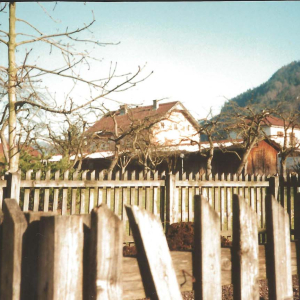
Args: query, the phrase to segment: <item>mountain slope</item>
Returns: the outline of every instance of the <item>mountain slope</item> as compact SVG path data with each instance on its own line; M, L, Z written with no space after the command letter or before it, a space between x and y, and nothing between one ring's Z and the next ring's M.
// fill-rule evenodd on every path
M273 107L279 102L283 102L286 109L300 109L300 61L295 61L283 67L273 74L273 75L268 81L253 89L251 89L243 93L232 99L224 105L223 111L224 109L225 111L230 101L234 101L239 105L243 107L250 104L258 104L263 107L268 108Z

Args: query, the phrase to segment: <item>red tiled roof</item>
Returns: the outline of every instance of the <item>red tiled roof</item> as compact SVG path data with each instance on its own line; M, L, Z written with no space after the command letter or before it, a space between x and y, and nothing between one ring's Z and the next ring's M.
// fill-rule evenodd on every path
M155 110L152 105L148 106L144 106L129 108L127 113L123 115L120 114L120 110L110 113L104 116L91 127L88 130L88 132L99 132L97 131L107 132L111 133L114 132L114 122L111 116L114 113L116 113L116 119L119 130L124 131L128 130L130 125L134 122L144 120L150 118L153 120L157 120L165 116L168 112L172 108L179 102L177 101L175 102L163 103L159 105L159 107Z
M25 146L21 148L23 149L22 150L26 151L27 152L32 156L37 157L41 156L41 153L37 150L30 146Z
M282 119L272 116L268 116L265 118L264 125L271 126L271 125L278 126L284 126L284 123Z
M25 146L24 145L23 150L26 151L31 155L35 157L37 157L41 155L41 153L37 150L30 146ZM0 143L0 156L1 158L4 154L3 149L3 145L4 144Z

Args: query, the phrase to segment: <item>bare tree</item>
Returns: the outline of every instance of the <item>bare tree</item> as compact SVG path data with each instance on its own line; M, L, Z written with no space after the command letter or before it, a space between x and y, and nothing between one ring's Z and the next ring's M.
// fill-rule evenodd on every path
M222 116L225 118L226 126L224 127L233 144L241 150L242 154L240 156L237 151L232 151L237 155L240 160L240 163L237 169L236 173L241 175L243 168L245 172L247 168L247 163L248 157L251 151L256 144L260 141L266 137L263 130L263 125L266 119L266 117L270 115L270 110L266 109L259 110L255 107L250 106L244 107L240 107L233 101L230 106L230 110ZM229 151L228 149L224 148L223 151ZM240 138L242 142L237 142Z
M2 101L2 126L3 130L8 127L9 144L8 146L9 152L7 156L10 172L15 172L19 169L18 137L21 126L19 122L21 117L24 123L30 124L31 119L26 114L35 115L42 112L48 112L65 115L85 109L90 109L98 101L115 92L124 91L134 86L139 82L145 80L147 76L140 78L141 67L133 74L117 74L116 65L110 68L107 77L99 79L84 78L79 70L83 68L89 68L97 60L87 51L79 51L75 49L75 44L87 44L97 46L103 46L108 45L94 39L82 38L83 33L88 33L95 20L94 18L87 24L72 30L68 28L64 31L46 34L42 32L31 22L16 17L16 2L10 2L8 7L1 7L2 13L9 9L9 27L8 31L1 30L0 44L7 46L8 60L7 66L0 66L0 84L2 88L2 97L8 102ZM57 80L68 79L74 86L79 85L85 86L90 92L89 98L79 103L68 93L64 100L46 96L47 89L42 79L52 75ZM54 68L48 68L34 62L35 56L31 55L33 51L26 48L31 45L35 46L38 42L49 46L49 55L60 54L61 60L54 56ZM16 32L16 23L19 23L30 30L22 32ZM2 135L1 134L2 143L5 143Z
M89 152L91 145L92 140L88 132L86 131L87 123L81 115L77 115L76 119L72 119L67 115L65 115L64 125L58 132L52 129L53 127L46 125L48 131L45 139L49 144L52 149L52 153L61 154L62 158L65 162L67 169L71 169L76 166L77 171L81 169L83 160Z
M218 116L213 117L211 109L210 111L206 118L203 119L199 121L199 131L200 135L203 134L207 138L208 144L208 148L204 148L202 143L200 140L199 145L199 151L201 155L206 157L207 158L206 165L206 172L208 177L212 172L212 162L214 154L215 144L221 138L221 134L220 127L222 123L222 119L221 114L217 115Z
M270 140L276 141L279 149L280 163L280 175L286 178L287 174L287 168L286 164L287 158L291 156L298 150L300 146L300 141L296 136L294 131L299 130L300 126L300 112L297 110L289 111L284 109L281 103L273 110L273 116L277 117L281 122L283 132L280 131L275 134L277 135L270 135L266 134L265 137ZM266 125L272 125L268 122L266 122Z
M161 146L154 141L151 132L145 130L141 130L143 131L135 132L133 142L133 148L135 151L138 159L138 163L143 167L145 172L150 171L154 173L159 165L164 161L166 154L163 150Z

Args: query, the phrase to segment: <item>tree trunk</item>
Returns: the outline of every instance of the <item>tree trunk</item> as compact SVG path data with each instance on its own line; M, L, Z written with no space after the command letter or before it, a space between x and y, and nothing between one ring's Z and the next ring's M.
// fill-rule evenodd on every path
M239 176L241 174L243 170L247 163L248 157L252 149L252 147L247 149L246 149L243 154L241 160L240 164L236 172Z
M286 164L287 156L282 154L281 153L280 168L280 175L283 176L284 179L288 178L287 177L287 171Z
M122 166L121 169L121 180L125 180L124 179L126 171L126 166Z
M17 126L16 105L15 107L16 99L16 86L17 72L15 59L16 41L16 34L15 30L16 18L16 3L13 2L9 4L9 31L8 54L8 62L9 66L8 71L8 87L9 109L9 172L17 172L19 168L19 155L17 146L16 142L17 132L16 134Z
M212 161L214 153L214 149L213 142L211 138L209 138L210 146L207 162L206 166L207 172L207 176L209 176L212 172Z
M115 154L113 160L112 160L108 170L108 172L114 171L113 170L117 164L119 157L119 155L120 145L116 144L115 147Z

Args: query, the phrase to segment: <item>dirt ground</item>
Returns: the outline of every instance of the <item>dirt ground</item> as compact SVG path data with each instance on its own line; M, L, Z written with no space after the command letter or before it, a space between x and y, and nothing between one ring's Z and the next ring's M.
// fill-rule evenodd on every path
M170 250L192 250L194 246L194 226L193 222L184 222L180 223L175 223L170 226L166 235L167 240ZM260 280L259 283L260 300L269 300L268 293L268 289L267 280ZM229 300L233 299L233 285L222 286L222 300ZM294 300L300 300L299 289L298 276L294 275L293 278L293 288ZM136 251L135 247L124 247L123 252L124 256L136 256ZM194 291L188 292L183 292L181 297L185 300L194 300ZM232 242L224 237L221 237L221 243L222 247L230 247ZM149 298L147 298L139 300L145 300Z
M260 280L259 283L260 296L260 300L269 300L268 294L268 290L267 281L265 280ZM222 300L233 300L233 286L231 285L227 285L222 287ZM293 288L294 300L299 300L299 289L298 278L297 276L293 276ZM192 291L188 292L183 292L182 295L183 300L194 300L194 293L195 292ZM146 298L144 299L139 299L142 300L147 300L150 298Z

